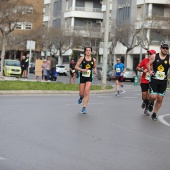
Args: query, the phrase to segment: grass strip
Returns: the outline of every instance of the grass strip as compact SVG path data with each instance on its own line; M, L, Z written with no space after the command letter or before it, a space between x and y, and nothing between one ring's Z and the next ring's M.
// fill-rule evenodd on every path
M27 81L23 81L17 80L19 81L0 81L0 90L56 90L75 91L79 90L79 88L78 84L65 84L61 82L42 82L36 81L38 82ZM91 90L101 90L101 86L99 85L92 85L91 88ZM106 89L112 89L112 86L106 86Z

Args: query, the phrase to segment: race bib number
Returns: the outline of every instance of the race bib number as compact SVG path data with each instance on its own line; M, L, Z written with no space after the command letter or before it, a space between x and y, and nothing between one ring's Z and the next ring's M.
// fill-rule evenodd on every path
M117 73L121 72L120 68L116 68L116 72L119 72Z
M91 70L86 71L88 72L83 72L82 75L84 77L90 77L91 71Z
M76 70L72 70L72 73L76 72L74 71Z
M150 80L150 76L151 77L149 73L147 72L145 76L146 81L147 80Z
M165 72L163 72L157 71L155 75L155 78L159 80L164 80L165 78Z

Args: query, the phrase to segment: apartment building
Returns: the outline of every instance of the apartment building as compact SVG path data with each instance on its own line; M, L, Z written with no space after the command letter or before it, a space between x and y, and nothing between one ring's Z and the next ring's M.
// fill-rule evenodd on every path
M16 7L16 14L18 11L22 12L22 18L18 18L16 19L17 21L14 31L9 34L8 37L8 41L6 47L6 57L8 58L10 57L20 59L20 58L26 50L27 52L26 46L26 42L32 38L33 38L33 36L37 34L37 32L41 29L43 21L43 8L44 4L42 0L24 0L24 5L27 4L26 6L22 6L22 3L19 7L18 4L13 8L15 9ZM40 53L40 49L36 48L34 52ZM18 9L20 8L21 10Z
M167 41L170 45L170 0L134 0L136 1L130 0L121 0L117 1L117 11L116 22L118 25L123 23L123 19L127 18L132 25L134 23L136 29L141 30L142 30L143 34L143 43L145 46L145 48L151 49L155 49L158 53L159 51L160 45L162 41ZM137 46L128 53L127 60L127 67L131 68L135 70L137 65L138 64L140 59L145 57L146 51L145 49L141 48L141 46ZM118 57L124 57L125 52L126 48L121 44L119 42L115 48L115 52L114 59Z
M87 37L87 38L95 35L95 32L90 34L91 30L96 30L101 27L101 23L103 20L103 16L101 0L93 0L89 1L83 0L64 0L66 1L58 0L44 0L44 14L43 21L45 26L50 27L55 27L62 28L71 34L74 33L74 35L79 34L79 35ZM69 57L72 53L72 50L68 50L63 56L64 56L63 60L64 64L69 62ZM77 47L77 49L72 49L81 51L83 50L82 48L84 47Z

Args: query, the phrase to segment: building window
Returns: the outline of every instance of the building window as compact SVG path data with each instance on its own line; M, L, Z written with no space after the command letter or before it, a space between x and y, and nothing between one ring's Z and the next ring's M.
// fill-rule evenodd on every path
M18 22L15 27L15 29L20 30L31 30L32 28L32 23L26 22Z
M22 29L22 23L17 23L15 27L15 29L23 30Z
M33 7L27 7L29 8L25 8L27 9L25 10L26 14L33 14Z
M32 28L32 23L24 23L24 26L25 30L31 30Z

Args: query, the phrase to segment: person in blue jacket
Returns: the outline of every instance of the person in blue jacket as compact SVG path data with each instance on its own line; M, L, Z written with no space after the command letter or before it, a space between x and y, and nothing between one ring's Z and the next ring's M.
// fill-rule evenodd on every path
M116 82L116 96L119 96L120 95L119 86L123 87L123 75L126 71L125 65L122 63L121 62L120 58L117 58L117 64L114 65L115 76Z

